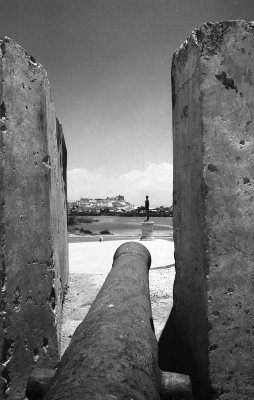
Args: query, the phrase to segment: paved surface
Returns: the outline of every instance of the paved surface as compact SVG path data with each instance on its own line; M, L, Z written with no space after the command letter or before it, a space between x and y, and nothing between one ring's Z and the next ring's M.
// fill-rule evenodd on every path
M69 289L65 300L63 321L62 328L62 353L64 352L76 328L85 316L111 268L115 251L121 244L126 242L126 240L114 240L102 242L89 242L69 243L69 260L70 266ZM172 305L172 298L173 284L175 275L174 262L174 244L167 240L157 239L153 241L142 241L141 243L147 247L150 252L152 259L152 263L149 275L150 292L156 337L158 338L169 315Z

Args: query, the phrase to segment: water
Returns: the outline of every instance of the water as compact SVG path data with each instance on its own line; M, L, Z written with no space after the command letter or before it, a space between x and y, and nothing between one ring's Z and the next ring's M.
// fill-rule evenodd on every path
M97 220L97 221L90 223L82 223L82 228L90 231L97 234L102 231L107 230L114 235L123 236L139 236L141 233L141 224L144 220L144 217L130 217L108 216L95 216L93 217L85 217L86 219ZM154 234L157 236L172 236L172 217L151 217L150 220L154 222Z

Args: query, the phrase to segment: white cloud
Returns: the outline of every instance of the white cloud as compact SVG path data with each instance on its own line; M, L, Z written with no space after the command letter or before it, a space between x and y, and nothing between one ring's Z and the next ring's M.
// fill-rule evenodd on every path
M143 204L146 195L149 195L151 206L172 205L172 192L173 170L173 165L166 162L158 164L150 164L145 170L133 170L119 176L110 176L101 171L93 171L86 169L73 169L68 172L68 200L77 200L81 197L98 198L104 198L108 196L114 196L119 194L124 195L126 200L138 206Z

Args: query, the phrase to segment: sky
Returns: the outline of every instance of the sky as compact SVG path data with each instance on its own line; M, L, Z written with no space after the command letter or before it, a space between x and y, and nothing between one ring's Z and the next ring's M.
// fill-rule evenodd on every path
M55 101L56 112L63 126L68 154L68 201L76 200L81 197L102 198L109 196L124 195L126 200L136 205L144 204L145 195L149 195L151 206L172 205L173 163L171 93L171 62L174 51L182 44L195 28L199 28L205 22L237 19L254 20L254 0L0 0L0 36L7 36L13 39L38 61L42 64L47 71Z

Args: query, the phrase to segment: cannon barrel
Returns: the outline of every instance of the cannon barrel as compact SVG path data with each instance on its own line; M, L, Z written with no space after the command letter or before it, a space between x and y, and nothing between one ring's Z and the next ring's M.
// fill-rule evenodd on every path
M115 253L112 268L85 318L75 331L69 346L63 356L45 399L50 400L70 400L74 399L91 400L113 399L122 400L156 400L160 398L160 372L157 360L157 342L154 333L149 290L149 282L148 277L151 260L150 252L141 244L134 242L127 242L120 246Z

